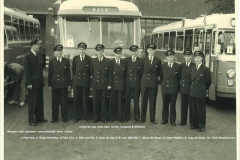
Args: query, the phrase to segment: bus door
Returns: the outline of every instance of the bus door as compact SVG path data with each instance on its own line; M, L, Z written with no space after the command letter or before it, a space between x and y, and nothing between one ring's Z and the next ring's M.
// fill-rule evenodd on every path
M206 29L204 33L203 34L204 39L203 44L204 48L203 46L202 52L205 54L205 66L209 67L210 63L210 52L211 48L212 34L212 29Z
M218 38L217 34L217 30L213 29L211 32L211 38L210 43L211 47L210 50L209 63L209 67L211 74L212 81L211 85L209 89L208 95L209 99L215 101L216 99L216 92L217 76L217 54L221 51L219 50L218 52L217 46L216 48Z
M193 49L194 53L196 51L202 51L203 53L203 43L204 35L203 37L204 30L202 29L195 29L194 38L194 44Z

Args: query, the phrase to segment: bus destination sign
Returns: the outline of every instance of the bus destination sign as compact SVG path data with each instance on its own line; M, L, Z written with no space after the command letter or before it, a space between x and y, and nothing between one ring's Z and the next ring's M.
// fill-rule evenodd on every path
M83 11L88 12L106 12L104 13L109 12L119 12L118 8L114 7L94 7L90 6L88 7L83 7Z

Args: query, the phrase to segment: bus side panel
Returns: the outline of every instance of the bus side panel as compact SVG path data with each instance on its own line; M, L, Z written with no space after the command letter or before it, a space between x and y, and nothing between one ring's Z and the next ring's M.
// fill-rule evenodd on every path
M229 86L227 81L231 79L227 77L227 71L230 69L234 69L235 71L235 61L218 61L218 66L217 71L218 69L217 76L217 96L221 97L232 98L236 98L236 77L232 78L232 79L234 82L232 86Z

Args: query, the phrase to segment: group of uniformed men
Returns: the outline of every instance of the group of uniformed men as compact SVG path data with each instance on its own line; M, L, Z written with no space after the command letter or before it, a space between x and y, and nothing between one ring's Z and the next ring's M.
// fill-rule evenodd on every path
M113 122L117 117L120 122L126 122L130 120L130 104L132 98L134 105L134 120L141 123L145 123L148 101L150 108L150 122L156 124L158 123L155 118L156 104L159 83L161 85L162 99L163 103L161 124L166 124L169 120L172 126L176 126L176 102L179 90L181 94L181 120L179 125L183 125L187 124L188 108L189 110L189 120L191 129L196 129L200 132L205 131L206 119L206 108L205 104L206 94L211 82L211 75L209 69L203 64L204 54L200 51L194 52L195 65L192 61L192 51L187 49L183 53L186 62L179 64L175 62L175 52L169 49L165 54L168 62L162 64L162 61L154 55L156 47L154 44L147 45L148 56L141 59L137 56L138 50L138 45L133 45L128 49L132 52L131 56L125 59L121 59L122 48L118 47L113 50L115 57L114 59L107 59L104 55L104 45L98 44L95 48L97 54L97 58L92 58L86 54L87 45L82 42L77 45L80 54L73 58L72 65L70 68L70 61L62 56L63 45L57 45L53 48L55 56L49 63L48 84L49 88L52 92L52 119L51 123L58 121L59 113L59 105L61 105L61 116L64 123L68 122L67 113L67 90L73 87L74 95L74 123L82 119L88 122L90 121L89 108L90 80L92 77L93 99L93 122L102 121L105 123L108 121ZM46 122L43 115L43 94L42 90L43 86L43 79L42 68L40 64L37 53L39 47L37 39L31 43L32 49L25 58L25 66L24 66L27 83L30 91L28 103L29 111L29 124L35 126L37 122ZM139 100L141 92L141 111L139 108ZM109 96L109 108L107 101L108 94ZM170 119L169 116L169 107L170 109ZM71 76L71 69L72 71L72 79Z

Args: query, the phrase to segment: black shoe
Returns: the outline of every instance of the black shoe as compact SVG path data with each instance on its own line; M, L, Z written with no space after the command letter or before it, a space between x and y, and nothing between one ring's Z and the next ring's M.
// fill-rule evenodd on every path
M199 127L198 132L202 132L206 130L204 128L200 128Z
M81 119L74 119L74 122L77 122Z
M37 123L44 123L49 121L45 119L37 121Z
M161 124L167 124L169 122L167 121L161 121Z
M107 121L105 120L101 121L104 123L107 123Z
M113 120L108 121L111 122L111 123L115 121Z
M172 127L173 126L176 126L176 123L175 122L171 122Z
M156 124L158 124L158 121L154 120L156 121L151 121L151 123Z
M197 129L199 127L195 126L190 126L190 129Z
M63 120L64 124L65 123L69 122L67 120Z
M56 120L53 120L49 122L54 123L58 121Z
M36 126L36 123L29 123L29 125L34 126Z
M180 122L179 125L186 125L188 123L184 122Z
M87 122L91 122L91 120L87 119L84 120Z
M138 119L133 119L137 122L140 122L142 120Z
M124 122L128 122L130 120L124 120Z
M97 123L98 121L97 120L93 120L93 123Z
M141 120L140 119L140 123L145 123L145 121Z
M120 120L121 124L122 123L126 122L124 120Z

